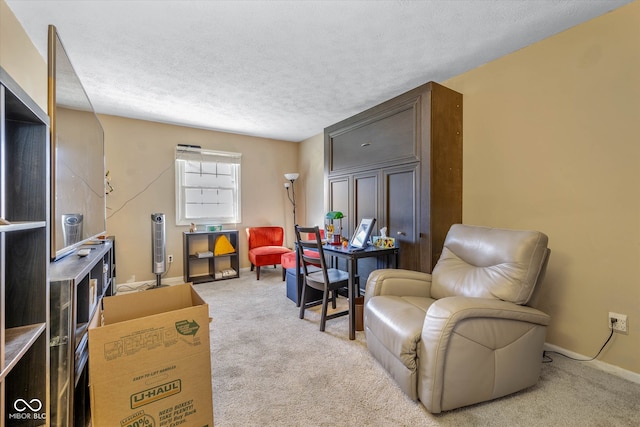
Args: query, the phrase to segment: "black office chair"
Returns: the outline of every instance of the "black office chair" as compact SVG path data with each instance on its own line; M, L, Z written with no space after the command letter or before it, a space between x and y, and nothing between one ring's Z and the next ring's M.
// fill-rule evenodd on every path
M320 324L320 331L325 331L325 321L349 314L348 310L334 313L327 315L327 311L329 299L329 295L331 292L332 308L336 309L336 298L338 288L348 287L348 273L344 271L334 268L327 268L327 264L324 256L319 228L317 226L313 227L301 227L296 225L295 229L298 248L297 252L300 259L300 264L303 269L304 280L302 289L299 319L304 319L304 313L306 309L321 303L316 301L312 302L307 302L306 294L309 287L323 292L321 317ZM304 241L300 237L302 233L314 235L315 239ZM318 252L319 257L311 256L305 253L305 249Z

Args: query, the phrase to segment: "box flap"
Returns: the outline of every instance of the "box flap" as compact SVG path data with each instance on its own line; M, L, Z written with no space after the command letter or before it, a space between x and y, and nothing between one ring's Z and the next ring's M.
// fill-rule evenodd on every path
M151 311L144 305L153 303L147 299L144 304L139 305L127 313L131 319L126 320L122 317L114 323L89 327L89 362L92 380L100 380L113 376L116 371L121 374L134 371L147 364L156 357L173 359L196 353L209 352L210 346L208 304L189 305L182 308L140 317L134 314ZM186 286L182 288L187 290L188 299L202 300ZM102 316L106 318L110 308L106 308ZM123 298L126 302L130 303L129 298ZM111 300L118 303L118 297ZM160 291L157 295L165 295Z
M205 304L201 297L195 291L190 283L177 285L118 295L103 298L103 324L107 325L157 314L164 313L192 306Z

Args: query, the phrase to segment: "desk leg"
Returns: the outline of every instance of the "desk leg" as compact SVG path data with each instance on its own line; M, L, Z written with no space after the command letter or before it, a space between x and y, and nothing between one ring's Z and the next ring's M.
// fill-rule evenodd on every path
M296 307L300 307L303 302L301 302L302 296L302 278L300 272L300 259L298 251L298 246L296 245L295 251L296 251L295 274L296 290L297 296L297 300Z
M355 268L354 263L356 262L353 258L349 258L347 262L348 266L348 288L349 310L349 340L355 340L355 301L356 289L357 283L355 279Z

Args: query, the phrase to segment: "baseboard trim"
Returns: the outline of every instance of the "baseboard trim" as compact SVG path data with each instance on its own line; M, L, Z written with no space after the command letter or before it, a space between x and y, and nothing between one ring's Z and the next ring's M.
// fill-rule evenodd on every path
M117 292L130 292L135 291L142 290L148 287L156 284L156 279L151 279L149 280L141 281L120 283L116 284ZM180 277L162 278L162 285L175 285L184 283L184 279L181 275ZM239 269L241 273L245 273L250 272L250 267L244 267Z
M144 280L146 281L130 282L120 283L116 284L116 293L122 293L143 290L151 286L156 285L156 279ZM175 285L184 283L183 277L173 277L171 278L162 278L162 285Z
M583 363L587 363L593 367L600 370L636 383L640 384L640 374L597 360L585 362ZM566 349L559 346L548 343L545 343L544 348L546 350L558 352L577 359L588 359L589 357Z

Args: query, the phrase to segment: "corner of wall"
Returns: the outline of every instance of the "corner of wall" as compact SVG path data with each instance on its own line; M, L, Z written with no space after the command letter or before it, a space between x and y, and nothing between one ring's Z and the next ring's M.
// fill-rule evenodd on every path
M0 65L43 110L47 112L48 83L46 59L42 57L16 17L4 0L0 0Z

